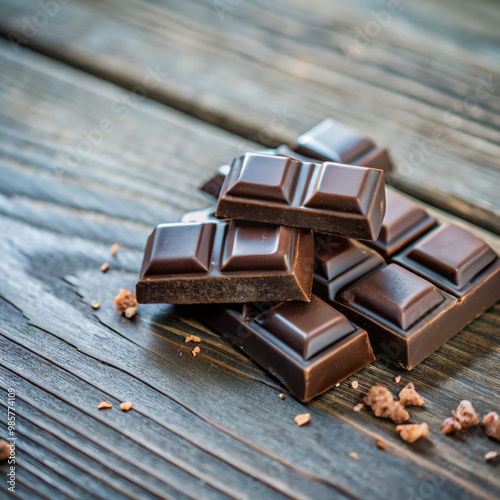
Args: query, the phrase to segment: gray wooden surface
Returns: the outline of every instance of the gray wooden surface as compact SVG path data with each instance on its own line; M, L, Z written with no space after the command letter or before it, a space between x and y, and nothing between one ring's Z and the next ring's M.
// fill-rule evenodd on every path
M402 0L399 12L387 12L387 2L363 0L358 2L279 0L185 0L181 1L101 0L72 1L30 31L30 24L41 8L36 1L1 0L0 33L12 40L131 89L141 84L149 68L158 68L163 80L147 96L256 141L270 145L288 141L328 115L358 128L390 146L399 167L393 181L400 189L496 232L500 232L499 174L500 46L498 34L500 10L494 1L470 2L463 0L434 3L427 0Z
M123 321L111 302L120 287L133 288L147 235L155 224L177 220L182 212L210 204L196 189L221 164L243 149L267 142L257 133L272 125L272 102L297 113L273 135L271 142L287 139L329 114L388 141L400 161L412 136L429 133L422 116L441 127L439 110L467 95L476 71L497 71L495 50L497 9L489 2L457 3L443 23L437 15L448 7L414 2L367 49L361 60L347 65L330 47L374 6L364 1L356 7L316 1L314 10L294 2L286 19L279 1L266 9L257 3L242 2L221 20L210 4L119 3L67 3L23 48L0 39L0 275L0 376L2 391L15 387L18 437L17 491L20 498L493 498L500 496L499 463L485 463L484 452L500 448L477 427L451 438L441 435L439 425L464 396L472 400L480 414L499 408L500 305L493 307L410 373L377 362L307 405L277 396L284 390L279 383L197 319L194 312L163 306L141 306L135 320ZM446 142L411 179L396 177L396 186L488 227L497 228L498 149L498 97L493 95L481 107L481 119L467 118L451 143ZM411 411L413 421L430 423L430 437L409 446L400 440L391 423L353 409L373 383L383 383L395 392L395 375L415 383L427 404ZM37 10L36 3L0 1L0 24L8 34L22 17ZM167 67L170 59L178 65L142 98L122 88L142 84L148 63ZM427 207L442 220L455 221L484 238L499 252L500 238L447 213ZM82 155L82 140L105 120L109 121L102 140ZM431 53L422 42L430 18L441 31L424 40L441 39L440 51ZM349 92L366 95L349 104L328 86L339 86L343 78L350 80ZM194 358L184 338L191 333L201 337L200 354ZM311 412L312 423L299 429L292 420L296 413ZM312 75L298 73L299 48ZM122 400L131 400L134 409L125 414L117 408ZM398 90L382 75L399 72ZM97 404L104 399L115 404L112 410L97 411ZM114 241L124 245L113 259L108 250ZM98 267L109 260L111 269L104 275ZM388 445L384 452L375 446L376 438ZM102 302L99 311L89 307L93 299ZM2 415L6 415L6 398L1 396ZM359 380L359 389L350 387L351 379ZM312 45L300 46L306 34ZM223 43L235 37L242 45ZM0 432L5 432L6 419L1 419Z

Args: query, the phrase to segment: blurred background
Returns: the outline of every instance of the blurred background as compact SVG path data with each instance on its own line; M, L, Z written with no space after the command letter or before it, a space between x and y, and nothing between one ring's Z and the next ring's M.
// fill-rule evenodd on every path
M242 150L288 142L327 116L358 129L391 149L398 170L391 183L401 190L495 232L500 232L498 191L500 187L500 42L499 38L500 8L496 1L361 0L356 2L280 0L188 0L178 1L156 0L0 0L0 75L4 150L9 161L27 162L19 149L50 171L76 179L82 166L98 180L101 167L139 169L165 183L171 183L170 172L180 170L174 177L181 192L168 192L168 204L175 214L187 206L204 205L192 195L201 180ZM198 168L184 177L186 163ZM221 140L227 131L233 135L230 141Z

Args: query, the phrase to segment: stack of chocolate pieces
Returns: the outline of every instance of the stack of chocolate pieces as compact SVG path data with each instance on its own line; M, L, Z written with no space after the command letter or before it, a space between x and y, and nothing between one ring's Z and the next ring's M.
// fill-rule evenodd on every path
M210 304L199 308L205 320L284 384L302 402L315 397L373 361L376 355L410 370L500 298L500 260L488 245L460 227L439 224L409 197L384 188L384 175L391 175L392 165L387 150L351 129L328 118L298 138L294 144L237 157L201 189L218 198L217 207L185 214L179 223L159 225L148 240L136 293L139 303Z

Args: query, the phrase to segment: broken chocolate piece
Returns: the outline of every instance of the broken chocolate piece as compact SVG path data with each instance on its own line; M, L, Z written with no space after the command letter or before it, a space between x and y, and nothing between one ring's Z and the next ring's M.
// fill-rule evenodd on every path
M393 190L386 189L386 211L378 239L367 244L377 249L386 259L414 241L437 224L434 217L429 216L418 204L414 202L408 197Z
M234 220L216 223L189 223L166 224L158 226L149 238L145 251L143 265L137 285L137 298L142 303L168 303L177 304L220 303L275 300L309 300L312 286L313 254L313 236L310 232L288 227L258 224Z
M369 331L372 344L381 357L407 369L411 369L433 352L463 327L462 319L455 314L457 302L455 298L437 288L426 280L395 264L390 264L341 292L337 297L335 304L346 315Z
M375 145L373 141L355 130L332 119L327 118L300 136L290 148L300 154L323 161L332 161L380 169L387 173L394 169L386 149Z
M315 269L313 287L313 292L325 300L334 301L338 292L342 289L375 270L385 265L384 259L378 253L357 241L332 235L325 235L317 234L315 238Z
M492 305L500 298L500 259L486 243L465 230L457 226L445 224L434 229L393 259L400 264L425 278L449 293L465 299L469 295L474 295L474 302L483 304L476 313L478 314Z
M366 332L350 322L340 313L317 297L313 295L310 302L281 303L245 320L240 306L216 308L212 306L206 310L206 320L217 330L283 383L293 395L302 401L306 401L318 395L373 361L374 357Z
M385 194L383 172L377 170L333 163L316 164L312 163L305 163L285 157L254 154L247 154L234 160L229 174L222 188L217 207L216 216L221 217L307 228L319 232L369 240L377 239L385 211Z

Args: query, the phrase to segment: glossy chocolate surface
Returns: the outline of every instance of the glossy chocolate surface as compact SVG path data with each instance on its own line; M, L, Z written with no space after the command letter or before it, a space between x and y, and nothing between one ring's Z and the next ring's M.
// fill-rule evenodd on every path
M384 259L375 251L358 241L331 235L325 235L317 234L315 238L315 268L313 286L313 292L323 299L333 301L340 290L385 264Z
M224 221L216 223L189 223L167 224L158 226L149 238L144 255L144 259L137 288L137 298L140 303L170 303L175 304L220 303L274 300L309 300L312 285L313 259L313 233L292 228L238 221Z
M424 279L396 264L390 264L344 290L338 295L336 304L349 317L367 330L376 353L394 363L410 370L448 340L464 326L456 299Z
M386 211L379 237L377 240L369 243L387 258L404 248L428 231L436 224L436 220L432 217L428 215L426 211L408 197L392 190L386 189Z
M387 173L394 170L386 149L378 146L370 139L355 130L332 119L325 119L308 131L298 137L297 142L290 147L298 153L322 161L331 161L380 169Z
M216 307L207 312L207 321L222 334L283 383L293 395L302 401L307 401L323 392L373 361L375 358L366 332L350 322L343 314L313 295L309 303L290 302L277 304L248 320L243 319L242 307Z
M200 189L213 197L218 198L221 189L225 179L229 173L231 166L227 164L219 166L217 173L204 184L202 185ZM263 149L256 152L259 153L272 155L277 154L281 154L283 153L278 153L276 149ZM310 161L315 161L313 160L307 160Z
M326 162L322 164L305 163L285 157L249 153L234 160L231 170L224 184L220 195L216 214L220 217L249 220L311 229L319 232L336 234L361 239L377 239L385 211L385 193L383 173L378 170Z
M484 242L460 227L446 224L434 229L400 254L394 260L416 273L421 275L441 288L458 297L463 297L474 290L488 279L495 279L498 283L498 289L487 302L491 304L500 299L500 260L493 250Z
M210 195L216 197L218 197L224 181L228 174L230 170L230 165L223 165L218 168L218 172L204 184L200 189Z

